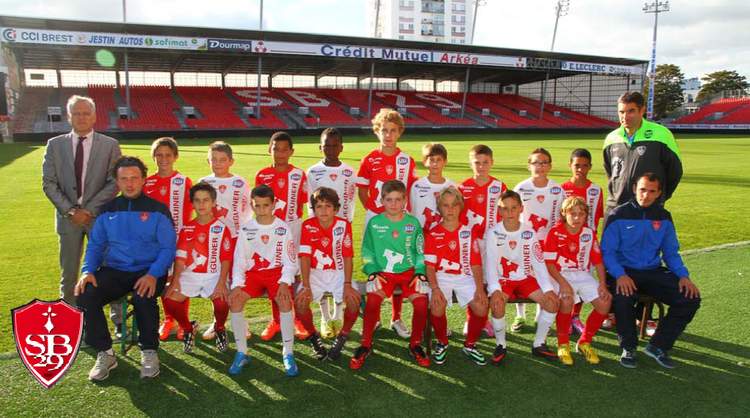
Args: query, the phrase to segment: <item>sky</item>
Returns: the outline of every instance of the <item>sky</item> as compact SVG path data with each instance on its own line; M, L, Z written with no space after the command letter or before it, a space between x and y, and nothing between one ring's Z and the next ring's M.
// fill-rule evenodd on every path
M670 11L659 15L657 50L657 63L667 63L679 65L687 78L698 77L717 70L735 70L750 79L750 0L671 0ZM569 13L560 18L554 51L582 54L645 59L650 57L655 15L642 12L644 0L570 0ZM554 25L556 0L480 0L475 39L476 45L549 51ZM368 0L264 0L263 27L267 30L367 37L371 31L367 24ZM258 29L260 0L127 0L127 21L133 23L249 29ZM3 15L100 21L122 21L122 0L57 0L53 2L36 0L0 0L0 11Z

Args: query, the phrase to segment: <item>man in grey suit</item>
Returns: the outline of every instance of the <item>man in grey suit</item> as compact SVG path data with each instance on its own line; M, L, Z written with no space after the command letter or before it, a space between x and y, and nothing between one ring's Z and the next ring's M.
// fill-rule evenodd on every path
M84 238L90 229L102 205L112 199L117 192L114 178L110 175L116 159L120 157L121 151L118 143L115 139L93 131L96 120L95 102L90 98L76 95L70 97L67 103L68 120L72 126L72 132L48 139L42 170L44 192L55 208L56 231L59 235L60 255L59 260L62 273L60 289L61 297L70 304L75 306L74 288L78 279ZM118 309L112 308L112 318L115 323L119 323Z

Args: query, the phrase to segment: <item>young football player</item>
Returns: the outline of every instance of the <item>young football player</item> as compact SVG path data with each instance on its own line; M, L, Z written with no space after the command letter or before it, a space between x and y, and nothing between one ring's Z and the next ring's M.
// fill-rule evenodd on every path
M530 223L520 221L521 214L524 209L520 195L513 191L507 191L501 196L500 209L502 220L494 228L488 231L485 237L485 280L490 301L491 320L495 333L496 347L492 359L493 364L500 364L505 357L507 352L505 325L505 304L509 299L528 298L539 304L542 309L537 322L537 328L531 351L534 356L550 359L557 359L556 355L546 344L546 336L555 318L559 302L553 285L544 262L542 246L537 238L538 234Z
M554 181L547 177L552 167L552 156L545 148L537 148L532 151L528 158L528 169L532 176L518 184L514 189L521 196L523 203L522 221L531 225L537 234L537 239L542 243L546 237L547 232L559 222L560 218L559 210L565 195L561 187ZM525 304L516 304L516 317L510 328L514 331L520 331L525 324ZM537 318L541 311L537 307Z
M477 230L480 251L484 252L484 238L486 231L490 230L500 221L499 206L500 196L508 189L502 181L491 176L490 172L494 164L493 153L492 149L485 145L479 144L472 147L469 153L469 162L473 173L472 177L462 182L459 187L465 201L462 217L462 222L466 223ZM494 334L493 326L487 322L484 330L491 338ZM468 336L468 317L463 328L463 335Z
M338 194L331 188L321 187L312 193L311 200L314 216L306 220L302 225L299 259L301 274L301 281L295 298L296 314L310 335L309 340L318 359L322 360L326 358L338 359L359 313L360 295L352 286L352 265L353 249L351 225L346 219L336 216L340 208ZM347 302L343 326L329 352L327 352L314 325L310 302L322 300L325 293L331 293L336 304Z
M463 352L474 362L479 365L486 365L485 358L475 345L487 320L488 300L484 287L482 262L476 229L460 222L460 216L463 209L463 198L460 191L451 185L438 193L437 207L442 221L425 235L425 257L426 273L431 289L430 307L432 323L438 342L433 348L433 359L436 364L443 364L446 360L448 343L446 307L451 305L454 293L462 309L466 309L468 318L468 332L464 343Z
M225 351L227 347L227 335L225 329L225 324L229 311L227 302L228 290L228 279L234 250L234 246L228 226L216 218L213 212L217 194L215 189L207 183L198 183L190 189L189 195L197 216L182 227L178 239L173 278L164 293L164 310L176 319L184 333L184 352L188 353L192 351L194 344L194 338L197 333L197 321L190 321L187 312L182 309L181 305L187 298L200 297L211 299L214 313L214 328L216 335L216 345L219 351Z
M569 345L571 313L574 298L579 298L585 303L592 303L594 309L588 318L581 336L576 345L576 351L582 354L590 364L599 364L599 358L596 352L591 346L591 341L610 311L611 295L607 289L605 271L599 246L594 230L586 226L589 210L588 204L581 197L571 196L564 200L561 208L562 222L550 230L544 244L544 256L549 273L559 284L560 307L557 316L558 356L563 365L573 365L573 360ZM591 274L591 266L596 267L598 282Z
M267 185L274 191L275 205L274 215L287 223L294 238L295 245L298 249L303 213L303 208L308 198L305 172L301 169L294 166L289 162L294 153L292 137L288 133L281 131L273 134L269 141L269 152L273 161L272 165L261 170L256 174L255 181L256 187L260 185ZM271 340L280 330L279 315L279 308L275 300L271 299L272 319L261 334L261 338L265 341ZM297 339L306 340L309 336L302 325L297 321L295 325Z
M602 188L592 182L588 178L588 174L592 166L592 158L590 153L587 149L578 148L573 151L570 157L569 166L572 175L568 181L562 184L566 197L575 196L581 197L587 204L590 209L585 225L593 230L595 235L597 235L599 222L603 215L603 197ZM583 302L579 302L574 305L571 324L573 328L579 335L583 332L584 326L580 318L580 313Z
M383 185L380 200L386 211L373 217L367 224L362 246L363 271L368 278L366 304L363 321L363 327L361 343L350 362L350 368L359 370L372 350L372 338L379 315L383 299L391 296L396 288L400 288L404 297L409 299L413 306L412 331L408 350L419 366L429 367L430 361L421 345L421 339L427 319L429 283L424 275L425 271L423 248L424 243L423 234L417 219L405 211L407 197L406 186L398 180L389 180Z
M320 142L320 149L325 157L307 170L308 189L310 193L321 187L327 187L333 189L338 194L340 206L336 215L352 223L354 218L356 187L356 180L355 171L347 164L341 161L339 157L343 149L343 136L337 128L327 128L321 133ZM343 314L343 302L336 303L332 315L328 301L329 297L325 297L320 300L321 320L320 333L323 338L332 338L341 330ZM313 214L314 207L308 208L308 214Z
M251 198L255 218L247 221L240 228L233 259L231 287L229 298L231 324L237 348L237 352L229 369L230 374L237 375L248 362L246 334L247 323L242 312L248 299L261 297L267 293L269 299L274 299L278 304L280 312L279 320L283 346L282 351L283 364L287 376L298 376L298 369L293 354L294 332L294 323L292 310L293 302L292 287L297 270L296 246L289 226L283 221L274 215L276 205L273 191L269 186L261 185L252 189Z
M417 178L414 160L407 154L399 149L397 145L398 141L405 129L403 118L397 111L387 108L382 108L372 120L372 128L379 141L379 147L371 152L362 159L357 176L358 197L366 210L364 226L366 226L371 218L384 211L381 195L384 183L390 180L397 180L403 183L407 191L407 211L409 206L408 199L408 191ZM403 301L403 295L393 295L392 300L392 308L391 327L401 338L409 338L410 332L401 319L401 313Z
M440 223L440 217L437 206L437 198L441 191L450 186L454 186L453 182L443 176L443 170L447 163L447 150L442 144L436 143L430 143L424 145L422 149L422 163L428 170L428 175L415 181L411 188L410 193L411 212L413 216L417 217L424 232L428 231Z
M144 194L164 204L169 209L175 228L175 232L178 234L183 225L190 221L192 214L192 208L190 200L187 195L192 185L191 179L175 170L174 165L178 158L178 145L175 139L167 136L156 139L151 146L151 155L157 167L157 172L147 178L143 190ZM159 337L162 341L166 340L175 328L174 318L164 308L165 314L164 320L159 329ZM185 299L181 306L187 317L189 308L189 299ZM184 329L177 327L177 339L184 340ZM165 300L162 296L162 306L164 307Z
M252 210L250 202L250 187L247 181L241 176L232 174L230 170L234 163L232 147L223 141L215 141L209 145L208 158L207 160L212 174L202 178L198 181L207 183L214 187L217 193L216 204L214 208L214 215L228 226L233 240L236 240L239 228L243 223L252 217ZM212 323L202 336L203 340L213 340L216 336L215 327Z

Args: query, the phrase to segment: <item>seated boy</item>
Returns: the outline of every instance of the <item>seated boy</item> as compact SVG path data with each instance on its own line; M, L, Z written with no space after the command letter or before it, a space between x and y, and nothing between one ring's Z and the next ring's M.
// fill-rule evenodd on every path
M425 257L426 271L431 290L431 298L430 305L432 322L438 342L433 349L433 359L436 364L445 364L448 342L446 307L451 304L454 293L462 308L466 308L468 319L468 329L463 351L472 361L479 365L485 365L487 361L475 345L487 320L488 301L483 282L482 261L476 230L472 231L471 226L460 222L460 216L463 210L464 202L461 192L452 185L439 192L436 205L442 221L426 233L425 246Z
M291 290L297 270L296 252L291 230L285 222L274 216L275 200L273 191L269 186L261 185L251 190L251 200L255 218L244 223L240 228L233 259L231 289L229 297L231 323L238 351L228 372L236 376L248 362L246 334L246 321L243 314L244 307L248 299L261 297L267 292L268 298L277 302L280 310L280 324L283 346L282 352L284 368L288 376L298 376L298 369L293 355L294 329L292 306L293 295Z
M188 353L193 350L197 321L189 321L187 312L182 308L183 300L194 297L202 297L211 299L214 311L214 328L216 335L215 343L219 351L225 351L227 347L227 339L225 324L229 310L227 302L228 290L228 277L234 250L234 246L229 227L215 217L213 212L216 202L217 191L209 184L200 182L189 189L190 200L197 214L196 218L186 223L181 230L178 239L173 278L163 297L165 312L176 319L181 329L185 330L183 351Z
M610 308L611 296L606 286L605 272L600 249L594 230L586 226L589 211L589 207L581 197L573 196L563 200L561 211L563 222L554 227L548 234L544 244L545 259L549 273L559 283L561 304L557 316L558 356L563 364L572 366L573 360L569 346L572 303L578 298L585 303L592 303L594 309L589 316L576 346L576 351L582 354L590 364L599 364L599 357L591 345L593 337L607 317ZM592 265L597 269L598 282L591 274Z
M409 299L413 306L412 331L410 338L409 352L421 367L429 367L430 361L420 344L427 317L428 300L427 295L429 288L425 273L423 246L423 233L418 221L415 217L405 212L407 194L405 185L400 180L390 180L383 184L380 200L386 211L374 216L367 224L362 246L363 273L368 276L366 304L363 322L363 330L361 343L350 362L350 368L359 370L372 350L372 338L384 298L391 297L396 287L401 289L403 297Z
M532 225L521 221L520 217L523 210L523 206L520 195L513 191L505 191L500 198L500 212L502 220L485 235L485 279L490 299L491 319L495 334L496 346L492 359L493 364L500 364L506 355L505 304L509 299L528 298L539 304L541 308L536 332L531 351L534 356L550 359L557 359L556 354L548 348L545 342L548 331L554 321L559 302L543 260L542 248Z
M360 295L352 286L352 262L353 250L351 224L346 220L335 215L339 209L339 197L334 189L322 187L312 193L311 200L314 216L304 221L301 230L301 241L299 253L301 280L295 300L296 314L310 336L309 340L319 361L326 357L337 360L359 313ZM310 305L312 301L320 302L326 293L331 293L336 304L346 303L343 325L329 353L322 344L321 337L314 325Z

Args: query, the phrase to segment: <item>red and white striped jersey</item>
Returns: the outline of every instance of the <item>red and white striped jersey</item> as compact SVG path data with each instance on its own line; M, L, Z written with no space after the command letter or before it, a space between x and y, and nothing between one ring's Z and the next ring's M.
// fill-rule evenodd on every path
M259 273L276 271L280 272L281 277L279 281L291 285L297 272L297 259L296 250L291 230L285 222L275 217L273 222L268 225L261 225L254 219L249 220L241 226L235 248L232 271L232 288L244 286L245 279L255 273Z
M343 218L335 217L332 223L328 228L324 228L315 216L304 221L301 228L301 235L299 257L307 257L311 259L311 268L321 270L335 270L344 272L344 257L353 257L352 229L350 223Z
M546 262L554 262L560 272L590 272L592 265L602 264L602 257L600 248L595 234L591 228L583 226L577 234L573 234L568 231L564 223L560 223L549 232L544 244L544 257Z
M240 176L236 175L224 178L213 175L209 175L199 180L213 186L217 193L216 206L214 210L214 215L229 227L233 238L236 237L240 226L252 217L252 208L250 202L250 187L246 180Z
M469 278L473 277L471 266L482 265L482 256L479 248L477 230L472 228L468 225L462 224L454 231L447 230L443 224L439 224L425 234L424 255L426 265L431 266L436 270L438 277L457 276L464 278Z
M566 198L572 196L577 196L583 198L589 206L589 212L587 220L587 226L592 229L595 233L598 232L598 227L600 219L603 217L603 195L601 187L589 181L588 181L586 186L582 188L577 187L571 182L569 181L562 184L562 187L565 192Z
M530 224L522 223L517 231L509 232L505 229L503 222L499 222L493 229L489 230L485 236L485 255L484 259L485 273L485 279L488 285L488 290L494 287L490 293L498 288L498 279L521 280L528 278L535 278L544 292L552 290L548 272L545 264L542 246L538 238L539 234L535 232Z
M535 187L531 178L530 178L518 184L514 189L520 195L523 202L523 211L521 217L523 222L530 224L538 235L540 241L544 240L549 230L557 224L561 218L560 210L562 202L565 197L563 190L557 183L550 179L545 187Z
M308 169L307 174L309 196L316 190L321 187L327 187L336 191L338 195L340 203L340 207L337 216L352 222L354 217L356 188L356 182L357 178L352 167L344 163L336 167L327 166L321 161ZM313 208L309 206L308 211L309 216L313 216Z
M357 176L357 187L368 188L368 198L364 208L377 214L382 213L384 208L380 200L380 194L383 184L387 181L396 179L402 182L407 188L407 196L411 186L417 178L415 162L409 155L397 148L395 153L391 156L387 156L378 149L374 150L362 159ZM407 211L409 207L407 204Z
M275 200L275 208L274 215L278 218L287 222L292 222L302 218L303 214L303 207L306 203L308 199L307 193L306 176L303 170L290 164L288 168L285 172L280 172L272 167L267 167L261 170L256 174L255 183L256 187L262 184L267 185L273 189Z
M179 232L182 227L190 221L193 215L193 209L192 204L189 198L189 190L192 186L191 179L175 171L170 177L162 177L157 174L148 177L144 185L143 192L147 196L156 200L167 206L171 214L176 232Z
M178 240L175 261L182 261L185 265L185 272L200 273L206 273L219 277L222 261L232 261L234 246L229 228L222 222L215 218L210 222L204 225L200 224L196 219L191 220L181 229Z
M441 219L437 206L437 199L441 191L448 187L456 185L451 180L447 179L441 184L435 184L430 182L426 176L414 182L411 188L410 195L411 212L419 221L424 231L428 231L439 224Z
M491 230L501 219L499 212L500 198L501 194L507 190L507 186L501 181L491 176L490 181L480 187L473 178L466 179L459 187L464 199L464 208L462 216L462 221L473 227L478 228L478 233L480 238L484 237L486 231Z

